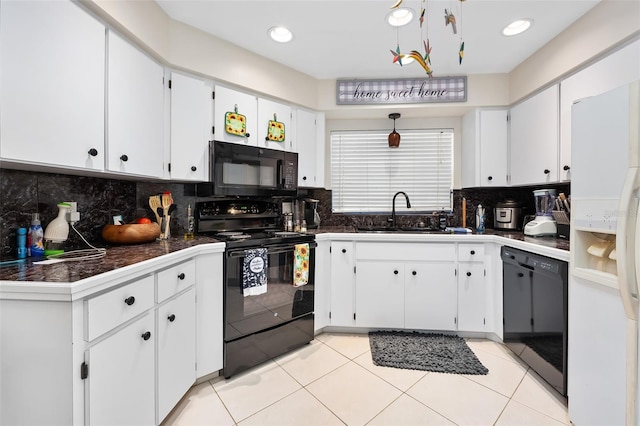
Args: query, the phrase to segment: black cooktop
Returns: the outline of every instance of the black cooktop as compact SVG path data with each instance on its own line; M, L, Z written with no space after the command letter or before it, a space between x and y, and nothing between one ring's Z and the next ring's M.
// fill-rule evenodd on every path
M226 231L211 235L215 238L225 242L228 249L259 247L265 247L286 244L295 244L315 241L314 235L297 232L292 232L274 229L272 230L264 230Z

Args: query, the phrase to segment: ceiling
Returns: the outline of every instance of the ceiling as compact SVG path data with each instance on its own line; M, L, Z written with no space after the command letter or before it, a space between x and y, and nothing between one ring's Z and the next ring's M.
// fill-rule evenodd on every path
M351 78L396 78L425 76L425 71L416 63L400 66L394 63L390 49L396 50L397 40L402 51L424 50L418 19L397 30L391 27L384 18L396 0L156 0L169 16L239 46L318 79ZM550 0L424 0L427 16L422 34L427 32L432 49L431 62L434 76L507 73L548 42L597 4L600 0ZM530 18L534 23L528 32L512 37L501 36L503 26L518 18ZM283 44L272 41L267 34L269 28L278 25L287 26L295 36L290 43ZM454 36L451 25L445 26L444 9L451 10L457 19L458 34ZM404 0L401 6L411 8L419 15L423 0ZM458 64L458 49L461 39L465 44L463 64Z

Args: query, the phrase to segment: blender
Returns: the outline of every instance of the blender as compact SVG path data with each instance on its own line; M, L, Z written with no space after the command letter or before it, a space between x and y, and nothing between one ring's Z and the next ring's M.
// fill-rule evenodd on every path
M540 190L533 190L536 213L535 219L527 223L524 228L524 234L531 236L555 236L557 232L556 222L553 217L552 212L556 196L556 191L553 189L538 189Z

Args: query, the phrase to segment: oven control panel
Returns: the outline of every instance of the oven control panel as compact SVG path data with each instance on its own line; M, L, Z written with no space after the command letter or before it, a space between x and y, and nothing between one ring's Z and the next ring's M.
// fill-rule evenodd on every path
M269 202L256 200L220 200L218 201L208 201L196 203L197 216L201 219L212 218L222 218L251 216L254 217L258 216L271 217L278 214L278 204Z

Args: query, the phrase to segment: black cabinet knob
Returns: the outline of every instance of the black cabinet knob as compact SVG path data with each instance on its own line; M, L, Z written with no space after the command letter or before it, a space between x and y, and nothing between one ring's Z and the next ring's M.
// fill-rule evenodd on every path
M126 304L130 306L134 304L135 302L135 298L132 296L128 296L124 301Z
M414 276L417 275L417 271L412 271L412 275Z
M467 272L466 275L469 277L472 275L471 272Z
M88 152L89 155L94 157L98 155L98 151L94 148L91 148Z
M185 274L184 273L180 273L178 276L178 277L180 280L184 280L185 276Z
M470 253L471 255L475 255L476 251L475 253L475 250L471 250Z
M545 169L544 172L544 174L549 174L550 172L550 170L549 169Z
M245 136L245 137L249 138L250 137L250 133L246 133Z
M176 318L175 314L172 314L167 317L167 318L169 322L171 322L175 321Z
M347 250L343 248L342 251L342 253L346 253Z
M396 275L400 272L398 270L394 270L394 274Z
M197 171L197 167L195 166L191 166L191 168L190 168L192 172L193 172Z
M522 278L523 276L524 278L524 275L521 271L519 274L518 272L518 277Z
M123 154L120 158L121 161L126 162L128 161L128 156L125 154Z
M150 339L151 335L152 334L148 331L147 331L141 335L142 339L146 341Z
M511 254L510 259L515 260L515 256L513 254L512 256Z
M570 166L568 165L564 165L563 170L567 171L570 170Z
M492 176L488 176L488 178L486 178L490 181L493 179Z
M308 179L306 178L308 177L304 176L303 175L302 180L306 181Z

